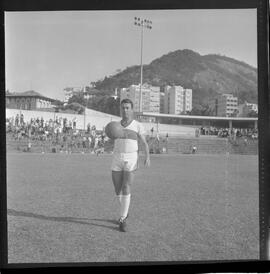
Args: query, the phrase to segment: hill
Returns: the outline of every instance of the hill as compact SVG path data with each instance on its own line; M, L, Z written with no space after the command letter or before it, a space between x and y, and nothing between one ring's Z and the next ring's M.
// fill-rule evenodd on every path
M180 85L184 87L193 89L193 95L196 99L197 105L207 105L208 99L219 93L232 93L239 97L239 103L243 103L246 100L253 103L257 103L257 69L245 63L232 58L215 54L201 55L191 50L185 49L171 52L157 59L153 60L150 64L144 65L143 70L143 82L156 86L160 86L162 90L165 85ZM127 87L132 84L139 84L140 80L140 66L132 66L110 77L106 77L102 80L95 82L96 89L110 93L117 88Z

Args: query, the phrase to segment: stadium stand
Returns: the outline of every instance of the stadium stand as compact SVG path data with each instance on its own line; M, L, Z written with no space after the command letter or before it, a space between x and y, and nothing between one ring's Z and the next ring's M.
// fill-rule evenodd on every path
M96 114L96 111L90 112L87 116L70 114L56 113L50 113L38 111L23 111L6 109L6 145L7 151L49 153L47 152L78 153L94 153L100 149L103 152L112 152L113 145L112 141L104 136L104 126L112 120L120 120L118 116ZM150 153L182 153L187 154L192 153L207 154L218 154L227 152L237 154L258 154L258 137L256 132L251 132L246 130L238 131L240 134L228 135L228 129L210 130L209 133L196 135L197 126L175 125L147 123L143 123L146 130ZM192 149L195 145L196 149Z

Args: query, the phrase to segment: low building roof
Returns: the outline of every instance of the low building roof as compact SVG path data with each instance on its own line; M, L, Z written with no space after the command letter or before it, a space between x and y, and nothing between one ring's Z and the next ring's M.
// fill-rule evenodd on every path
M20 92L21 93L17 92L11 93L6 94L6 97L28 97L39 98L53 102L54 101L56 100L54 99L53 99L46 97L39 93L33 90L28 90L30 91Z
M230 121L228 120L237 121L255 121L259 119L256 117L229 117L211 116L203 116L187 115L165 114L161 113L147 112L143 112L141 113L137 113L142 116L155 117L161 117L174 118L185 119L204 120L221 120Z

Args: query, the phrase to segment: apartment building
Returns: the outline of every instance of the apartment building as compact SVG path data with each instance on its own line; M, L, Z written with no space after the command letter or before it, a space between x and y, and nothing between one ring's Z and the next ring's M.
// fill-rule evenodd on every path
M142 111L145 112L150 112L159 113L160 111L160 87L156 87L149 85L142 85L141 92L142 90ZM126 88L122 88L120 92L120 101L126 98L129 98L133 103L135 112L139 112L140 110L140 85L132 85Z
M81 93L79 92L84 92L84 87L66 87L64 90L64 102L67 103L70 98L75 95Z
M164 92L160 92L160 113L165 113L164 107L165 101L164 103L165 99L165 93Z
M234 96L231 94L220 94L215 98L210 101L210 108L212 109L215 116L221 116L228 117L236 115L238 112L238 98Z
M258 114L258 104L252 103L248 103L246 100L245 103L240 105L239 106L239 115L237 116L242 117L247 117L249 113L253 111Z
M182 114L192 110L192 89L186 89L181 86L165 86L164 91L164 113L169 114Z

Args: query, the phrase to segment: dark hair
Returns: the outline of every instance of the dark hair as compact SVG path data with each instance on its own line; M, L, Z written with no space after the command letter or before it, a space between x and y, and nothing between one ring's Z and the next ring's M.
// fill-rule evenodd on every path
M133 103L130 99L126 98L122 100L120 104L121 105L126 103L127 104L131 104L132 110L133 108Z

